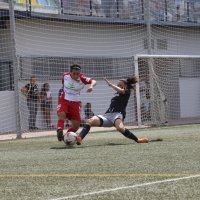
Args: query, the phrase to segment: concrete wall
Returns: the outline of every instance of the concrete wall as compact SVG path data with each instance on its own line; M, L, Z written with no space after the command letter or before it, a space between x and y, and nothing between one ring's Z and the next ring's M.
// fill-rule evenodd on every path
M33 55L66 56L90 56L88 57L97 56L120 57L129 57L135 54L146 54L147 50L144 47L144 40L147 36L146 31L146 27L142 25L138 26L107 24L97 24L61 22L54 22L35 19L30 20L18 19L16 22L16 34L17 54L24 55ZM200 54L200 29L190 28L183 28L167 27L161 26L163 27L152 27L152 39L154 39L154 49L151 51L155 54L168 54L191 55L196 55ZM157 43L157 39L167 39L167 50L158 49Z
M179 78L180 90L180 103L181 113L181 117L195 117L200 116L200 77L188 78L181 77L183 78Z
M97 24L61 22L54 22L35 19L36 20L31 20L17 19L16 22L16 32L17 54L24 55L29 55L74 56L88 56L90 57L95 56L118 57L122 57L132 56L137 53L146 53L143 47L143 40L140 39L145 37L145 32L146 28L143 26L117 25L107 24Z
M155 44L155 48L156 49L152 50L153 54L159 54L163 55L167 54L174 55L200 55L200 29L198 28L184 27L186 28L175 27L165 26L167 27L159 26L157 27L153 27L152 30L152 39L154 39ZM157 46L157 39L167 39L167 42L168 46L167 50L158 49Z
M15 104L14 91L1 91L0 94L1 98L0 99L0 134L3 133L9 132L13 132L14 131L16 126L15 115Z

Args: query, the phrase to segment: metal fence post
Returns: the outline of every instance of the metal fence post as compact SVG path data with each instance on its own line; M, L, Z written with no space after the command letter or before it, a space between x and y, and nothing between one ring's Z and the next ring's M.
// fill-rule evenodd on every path
M15 112L16 128L17 138L21 138L21 133L22 135L21 128L20 116L19 101L19 97L18 80L18 65L16 51L15 33L15 24L14 7L13 3L14 4L13 0L9 0L9 11L10 27L11 45L11 56L13 64L14 82L14 88L15 106Z

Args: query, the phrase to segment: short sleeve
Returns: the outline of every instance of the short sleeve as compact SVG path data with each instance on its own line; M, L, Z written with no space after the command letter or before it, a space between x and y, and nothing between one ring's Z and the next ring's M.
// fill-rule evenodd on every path
M80 77L81 81L85 84L91 84L93 79L88 77L86 77L82 74Z

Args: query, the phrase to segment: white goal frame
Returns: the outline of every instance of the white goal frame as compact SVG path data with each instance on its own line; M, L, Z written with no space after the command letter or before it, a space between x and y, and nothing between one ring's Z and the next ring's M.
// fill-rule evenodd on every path
M138 59L141 58L147 58L149 61L149 59L158 58L199 58L200 60L200 55L153 55L141 54L137 54L133 56L134 60L135 70L135 76L138 77L138 81L139 79L139 74ZM136 92L137 108L137 114L138 124L138 128L141 128L142 127L141 112L140 94L140 92L139 83L137 83L136 86Z

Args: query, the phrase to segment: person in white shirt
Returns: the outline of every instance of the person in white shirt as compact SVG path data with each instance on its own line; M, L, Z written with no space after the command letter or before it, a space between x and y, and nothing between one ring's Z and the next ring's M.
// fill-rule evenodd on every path
M70 67L70 72L66 72L64 73L62 78L63 92L58 102L57 111L58 118L57 129L57 135L58 141L62 141L63 139L63 132L65 119L68 118L72 123L72 127L68 128L67 132L76 132L80 126L80 119L81 121L80 114L80 92L84 87L86 84L90 84L89 89L88 87L87 92L91 92L96 84L96 81L91 78L85 77L81 72L81 68L82 67L77 64L75 64Z
M102 2L100 1L102 0L92 0L92 11L93 15L98 16L99 16L100 11Z
M46 123L48 128L54 128L53 124L51 124L51 116L50 112L51 112L53 108L52 105L52 95L50 90L49 89L50 87L48 83L45 83L42 88L40 95L41 103L41 107L43 111L45 117Z

